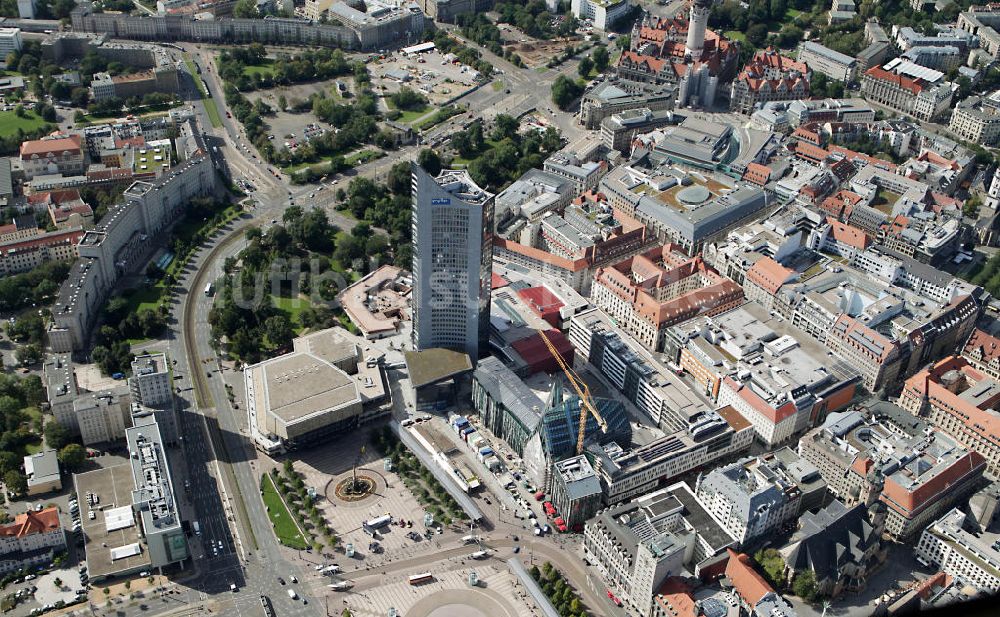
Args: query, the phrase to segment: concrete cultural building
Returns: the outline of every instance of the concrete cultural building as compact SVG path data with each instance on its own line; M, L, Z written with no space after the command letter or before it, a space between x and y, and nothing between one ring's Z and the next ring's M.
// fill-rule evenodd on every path
M244 369L247 414L251 434L257 447L270 454L313 444L357 427L362 420L364 403L366 398L362 384L384 387L377 367L359 364L359 351L355 345L335 334L333 328L295 339L292 352L263 361Z
M672 110L676 99L676 87L671 84L660 84L656 85L626 80L607 79L595 85L583 94L578 118L585 128L592 130L600 128L603 121L613 115L635 110L647 109L653 112Z

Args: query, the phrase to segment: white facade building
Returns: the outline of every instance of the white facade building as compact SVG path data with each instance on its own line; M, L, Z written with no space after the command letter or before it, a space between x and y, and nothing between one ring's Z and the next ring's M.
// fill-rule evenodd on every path
M956 507L924 530L914 553L920 558L961 582L988 594L996 594L1000 589L1000 551L964 528L966 516L962 509Z

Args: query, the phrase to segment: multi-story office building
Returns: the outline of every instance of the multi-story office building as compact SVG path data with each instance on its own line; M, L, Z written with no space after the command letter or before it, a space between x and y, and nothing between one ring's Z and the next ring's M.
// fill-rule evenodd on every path
M925 418L931 423L986 459L989 473L994 476L1000 475L1000 414L996 410L1000 397L1000 382L973 367L964 357L950 356L916 373L906 381L899 399L899 405L911 413Z
M631 610L647 616L653 608L654 596L669 576L683 576L685 565L697 575L701 563L734 545L731 536L710 517L702 505L685 484L681 483L601 511L586 526L584 531L583 556L600 574L611 592Z
M807 428L830 412L844 407L853 399L859 377L856 371L845 363L829 361L824 348L800 330L756 303L752 302L713 317L701 317L679 324L668 331L668 350L671 358L696 381L719 406L731 406L753 425L758 440L770 446L781 443Z
M816 42L810 41L805 41L800 44L798 52L798 60L806 65L812 70L823 74L830 78L844 82L849 82L854 78L857 62L855 58L828 48Z
M944 74L939 71L921 66L901 58L897 58L882 66L876 66L866 70L862 78L862 93L866 99L911 116L921 121L930 122L950 108L954 93L953 84L944 80Z
M998 92L986 97L971 96L960 101L954 109L949 124L950 130L960 137L974 143L989 147L1000 145L1000 101L998 101Z
M548 492L549 499L564 522L564 526L569 529L579 529L600 509L603 502L603 493L599 478L585 454L554 463Z
M187 542L181 522L181 516L164 443L155 420L151 416L126 431L126 441L130 455L129 459L134 487L131 497L131 509L140 522L151 567L161 568L184 561L189 557Z
M628 155L631 151L632 138L637 134L644 133L668 125L674 121L674 115L669 111L654 112L648 108L640 108L620 112L606 118L602 121L600 126L602 142L608 150L616 150Z
M571 7L572 12L577 18L592 20L594 29L603 31L614 25L619 20L628 14L632 7L628 0L572 0Z
M914 550L916 556L965 585L970 585L981 592L992 595L1000 592L1000 551L995 543L991 545L973 526L973 532L966 528L967 516L961 508L954 508L924 530Z
M476 185L466 171L445 170L436 179L414 163L411 167L413 192L413 340L417 350L440 347L463 351L475 360L486 347L489 327L494 196Z
M5 59L8 54L15 51L20 51L22 45L21 32L20 28L2 27L0 30L0 57Z
M430 18L435 21L449 23L456 23L458 16L467 14L484 12L490 10L493 5L493 0L419 0L418 4L424 13Z
M699 479L695 489L697 497L713 517L742 547L776 531L803 511L804 488L811 493L810 501L817 505L822 502L825 483L820 479L818 470L810 465L804 470L786 467L780 459L773 457L745 458L731 464L717 468ZM785 457L798 458L789 450L785 450Z
M742 291L738 285L709 268L700 256L689 257L676 245L668 244L597 270L592 291L592 302L612 317L618 325L650 350L662 351L665 330L676 323L701 315L714 315L736 307L744 301Z
M82 147L82 140L79 135L56 135L37 140L22 142L19 153L21 165L26 178L30 179L38 175L59 174L71 176L76 175L82 175L85 170L86 164L85 152Z
M976 489L986 468L986 462L979 454L966 448L942 431L924 430L922 422L913 423L906 413L886 406L875 408L870 418L858 411L831 414L825 423L800 439L799 450L801 456L817 467L833 493L848 505L882 503L886 508L885 535L904 541L912 537L937 516Z
M50 565L56 553L64 551L67 545L65 533L60 521L58 508L53 506L37 512L29 511L15 516L12 522L0 527L0 574L5 575L23 570Z

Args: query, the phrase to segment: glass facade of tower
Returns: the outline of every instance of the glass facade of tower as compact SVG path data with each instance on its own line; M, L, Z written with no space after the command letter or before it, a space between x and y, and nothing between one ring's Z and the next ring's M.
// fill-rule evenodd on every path
M413 335L415 348L422 349L440 347L463 351L475 361L488 340L492 261L493 195L477 186L465 171L444 170L436 179L414 164L412 169L413 208L412 213L413 261Z

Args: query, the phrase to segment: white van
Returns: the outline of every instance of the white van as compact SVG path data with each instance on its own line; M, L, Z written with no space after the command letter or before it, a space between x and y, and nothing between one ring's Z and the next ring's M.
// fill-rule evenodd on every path
M295 600L299 599L298 598L297 593L292 589L287 589L286 591L290 599Z

